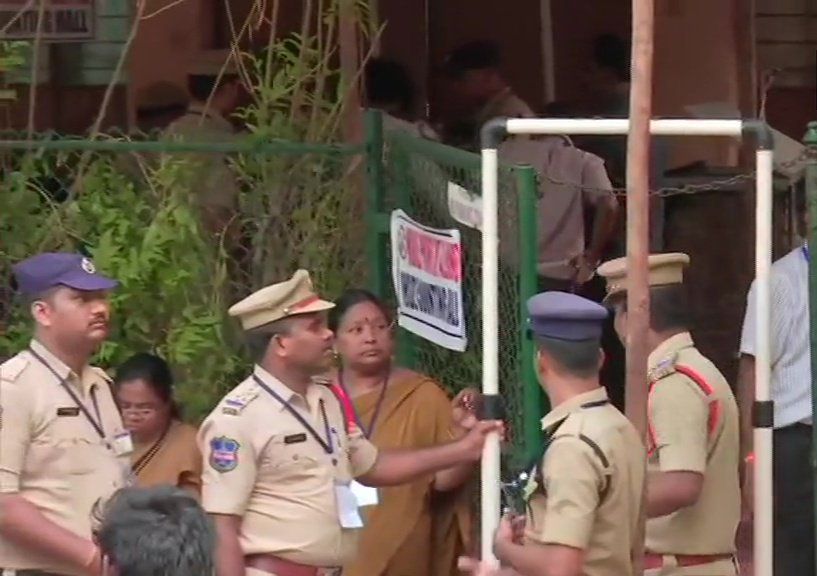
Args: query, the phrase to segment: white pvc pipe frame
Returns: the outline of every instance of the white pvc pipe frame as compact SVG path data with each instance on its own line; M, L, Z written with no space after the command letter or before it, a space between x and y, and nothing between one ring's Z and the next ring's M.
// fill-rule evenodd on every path
M499 395L498 376L499 326L498 309L498 214L497 210L498 176L498 146L507 134L570 135L626 135L629 130L629 119L498 119L490 120L482 129L482 200L483 212L482 247L483 395L492 396ZM754 120L664 119L650 121L650 134L665 136L722 136L741 137L748 132L757 135L756 166L756 279L757 307L755 380L756 384L756 405L763 404L770 409L769 381L770 377L770 273L772 253L772 176L773 157L771 132L765 124ZM772 576L772 429L770 423L761 428L755 425L754 433L755 467L754 568L756 576ZM481 505L481 549L483 561L497 565L492 547L494 532L500 521L500 438L495 433L485 443L481 465L482 482Z

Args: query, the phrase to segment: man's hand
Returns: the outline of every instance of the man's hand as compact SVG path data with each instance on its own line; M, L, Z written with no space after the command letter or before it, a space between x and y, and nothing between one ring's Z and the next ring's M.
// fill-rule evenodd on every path
M569 263L574 270L572 281L575 285L580 285L584 284L593 278L599 261L598 257L589 251L583 253L572 258Z
M508 542L512 542L516 544L523 544L524 532L526 524L525 516L513 514L505 514L501 519L500 523L495 535L495 542L501 541Z
M481 457L484 444L488 435L495 432L504 435L504 423L500 420L488 420L478 421L474 418L473 426L468 432L468 434L461 438L457 443L464 453L468 454L471 460L478 461Z
M504 552L512 545L523 545L525 522L525 517L520 515L506 514L501 518L498 528L495 533L493 547L495 556L501 561L508 562Z
M455 434L459 436L463 435L473 428L477 421L476 412L477 399L479 398L479 393L476 389L468 387L462 390L455 396L451 403L452 409L452 419Z

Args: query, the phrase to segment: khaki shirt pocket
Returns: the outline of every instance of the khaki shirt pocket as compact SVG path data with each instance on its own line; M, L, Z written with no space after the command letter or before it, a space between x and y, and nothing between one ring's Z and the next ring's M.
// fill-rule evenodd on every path
M307 433L305 440L295 442L293 439L299 439L302 433L298 432L277 435L270 440L261 463L261 473L265 472L283 483L296 483L305 491L318 487L332 477L332 464L329 458L311 437Z

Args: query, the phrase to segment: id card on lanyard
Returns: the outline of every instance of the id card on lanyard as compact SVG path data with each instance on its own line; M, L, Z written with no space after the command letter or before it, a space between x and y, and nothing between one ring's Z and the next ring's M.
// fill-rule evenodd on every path
M372 417L368 427L364 426L361 419L350 398L344 383L342 371L338 372L338 382L343 398L339 398L345 409L351 411L351 415L359 428L363 434L367 439L371 440L384 401L390 379L389 375L384 379ZM351 488L357 498L359 507L374 506L379 504L379 496L377 488L364 485L356 481L352 481Z

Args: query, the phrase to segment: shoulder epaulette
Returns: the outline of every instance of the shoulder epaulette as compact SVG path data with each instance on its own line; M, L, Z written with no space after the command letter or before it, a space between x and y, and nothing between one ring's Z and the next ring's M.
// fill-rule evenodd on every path
M222 404L221 413L231 415L238 415L254 400L259 396L260 390L258 386L254 385L245 389L233 392L226 397Z
M0 380L11 382L16 381L23 371L28 365L30 361L27 355L18 354L0 365Z
M112 378L109 376L105 370L99 367L94 366L90 366L91 371L96 375L101 377L109 384L113 382Z
M677 354L673 353L659 361L649 372L648 377L651 382L655 382L676 373L676 366Z
M331 377L325 376L313 376L311 379L312 383L315 384L327 387L331 387L334 383L334 381Z

